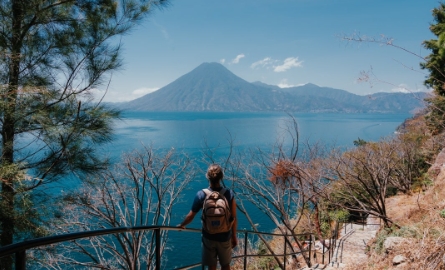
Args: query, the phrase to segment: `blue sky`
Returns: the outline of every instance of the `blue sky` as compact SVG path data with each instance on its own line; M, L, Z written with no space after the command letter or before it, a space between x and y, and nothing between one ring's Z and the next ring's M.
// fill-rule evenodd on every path
M154 11L149 18L129 34L122 38L124 65L122 69L113 73L104 101L124 101L133 99L166 85L192 70L203 62L220 62L236 75L250 82L258 81L284 87L309 83L346 90L356 94L365 95L383 91L426 91L423 81L427 73L419 69L420 58L399 49L367 42L346 42L343 37L355 35L377 40L390 39L395 44L424 57L430 53L422 47L422 40L434 38L428 27L433 21L430 11L440 3L436 0L238 0L217 1L211 0L172 0L167 8ZM360 82L361 72L372 70L371 82Z

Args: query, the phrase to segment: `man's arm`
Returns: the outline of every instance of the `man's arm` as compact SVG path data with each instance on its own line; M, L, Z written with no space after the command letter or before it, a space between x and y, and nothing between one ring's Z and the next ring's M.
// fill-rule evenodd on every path
M232 216L234 219L234 221L232 225L232 235L231 240L232 244L232 248L236 247L238 243L237 234L237 224L236 207L237 207L236 204L235 198L232 199L231 212Z
M183 229L185 229L185 226L192 222L192 221L197 213L192 211L190 211L186 216L183 221L179 224L176 226Z

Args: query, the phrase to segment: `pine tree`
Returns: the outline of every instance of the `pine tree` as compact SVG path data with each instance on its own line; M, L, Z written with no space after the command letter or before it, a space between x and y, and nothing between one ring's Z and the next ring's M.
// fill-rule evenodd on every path
M439 7L433 9L432 13L435 23L430 26L430 30L438 39L425 40L423 44L426 49L431 50L431 54L425 57L425 63L421 63L421 68L427 69L430 73L425 81L425 85L431 87L435 93L435 97L428 99L430 112L427 117L427 122L434 135L444 130L445 124L445 3L440 3Z
M3 0L0 4L0 102L1 156L0 229L2 246L13 243L20 227L18 223L17 200L23 192L29 192L48 182L60 180L69 173L89 174L104 168L108 163L97 154L97 146L109 141L112 133L111 121L119 116L119 112L98 103L94 103L91 97L91 90L100 86L107 79L107 75L121 66L121 60L119 56L120 46L117 37L127 32L155 7L165 4L167 0ZM12 261L8 258L1 260L0 269L11 269Z

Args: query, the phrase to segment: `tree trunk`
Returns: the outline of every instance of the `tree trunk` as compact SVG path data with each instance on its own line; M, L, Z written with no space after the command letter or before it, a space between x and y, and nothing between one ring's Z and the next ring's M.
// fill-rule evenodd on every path
M318 237L320 242L324 245L324 242L321 229L320 221L319 216L319 212L318 203L314 202L313 201L314 205L314 221L315 227L317 234Z
M2 147L1 166L8 166L14 163L14 147L16 103L18 91L22 41L21 40L21 32L23 12L23 2L19 0L14 0L12 3L12 38L8 84L8 89L5 98L5 104L3 109L4 115L2 131ZM3 179L1 192L2 220L0 230L2 231L0 240L2 246L13 244L14 228L15 230L14 215L14 177L10 175L7 179ZM0 269L12 270L12 257L5 257L0 260Z

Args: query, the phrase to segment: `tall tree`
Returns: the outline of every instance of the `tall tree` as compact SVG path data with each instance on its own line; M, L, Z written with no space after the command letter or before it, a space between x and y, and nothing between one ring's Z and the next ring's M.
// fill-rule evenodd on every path
M425 57L425 62L421 64L421 68L429 70L430 74L425 81L425 84L433 89L436 96L428 100L430 104L430 112L427 119L431 130L435 134L439 133L444 130L445 122L445 4L440 2L439 7L433 9L432 13L434 18L434 22L430 27L430 31L438 38L424 41L424 47L429 50L431 50L431 54Z
M127 32L147 14L153 7L165 4L167 0L5 0L0 3L0 108L1 151L0 166L9 173L1 174L0 213L1 246L13 243L16 230L15 199L18 193L30 191L47 182L54 181L71 172L90 173L103 168L107 161L98 157L94 147L110 140L112 130L111 121L120 114L100 104L93 104L91 97L91 90L101 85L106 79L108 74L121 66L119 54L120 46L117 37ZM11 269L11 260L1 260L0 269ZM30 182L16 176L26 174L31 175Z

